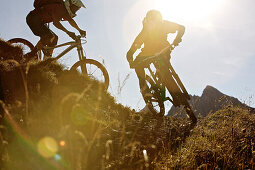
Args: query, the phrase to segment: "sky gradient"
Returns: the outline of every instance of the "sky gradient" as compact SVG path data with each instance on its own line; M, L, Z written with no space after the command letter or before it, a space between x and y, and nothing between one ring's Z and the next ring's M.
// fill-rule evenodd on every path
M110 76L110 87L109 92L120 102L135 109L140 109L144 106L138 84L138 80L135 74L134 70L130 70L125 56L133 41L142 28L142 20L148 10L155 8L161 10L163 14L163 18L184 25L186 28L182 43L173 51L171 61L173 66L183 82L189 93L193 95L201 95L206 85L211 85L226 94L236 97L242 101L254 107L255 105L255 81L254 77L255 69L255 50L254 46L255 42L255 22L254 18L255 14L254 8L255 4L255 0L221 0L225 2L220 4L210 11L205 9L206 4L200 6L195 8L188 4L186 0L165 0L95 0L91 1L83 1L88 8L78 11L78 15L75 19L80 27L87 31L87 43L85 47L88 58L98 59L101 63L103 59ZM33 7L33 0L20 1L16 0L10 0L1 2L0 11L0 38L7 40L16 37L21 37L35 43L40 39L33 35L25 21L26 16ZM69 67L79 58L72 53L62 58L60 62ZM55 29L51 24L50 28L59 36L60 42L70 41L69 37L59 30ZM122 86L123 82L127 75L130 75L121 91L117 88ZM204 0L208 3L215 3L218 1ZM169 36L170 43L173 36ZM64 25L71 29L65 22Z

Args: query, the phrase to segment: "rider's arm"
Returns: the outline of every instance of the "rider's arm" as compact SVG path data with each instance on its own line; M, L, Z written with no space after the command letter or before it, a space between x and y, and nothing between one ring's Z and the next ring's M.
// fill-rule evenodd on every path
M142 30L136 38L130 49L127 54L127 56L126 56L129 63L133 61L133 55L136 51L137 49L141 48L141 47L143 43L143 32Z
M58 21L53 21L53 25L57 28L63 31L69 35L72 39L75 39L76 38L75 33L69 31Z
M68 21L70 25L79 31L81 30L75 21L73 19Z
M58 21L54 21L53 24L55 27L67 33L68 32L70 32Z
M79 28L79 27L76 22L72 19L67 21L69 22L69 24L73 27L79 31L82 36L86 36L86 31L83 30Z
M173 40L173 45L177 46L182 40L182 37L185 32L185 28L184 26L173 22L167 21L162 21L164 22L164 26L166 30L166 32L171 33L176 33L177 31L177 34L174 41Z
M174 42L173 40L173 45L176 46L182 41L182 36L184 35L185 31L185 27L182 25L178 25L177 35L176 36Z

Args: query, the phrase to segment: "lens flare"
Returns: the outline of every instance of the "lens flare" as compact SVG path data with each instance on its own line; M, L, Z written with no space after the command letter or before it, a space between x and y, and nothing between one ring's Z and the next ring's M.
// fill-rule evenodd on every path
M50 158L54 156L58 151L58 147L57 143L55 139L51 137L45 137L43 138L38 142L37 149L40 155L46 158Z
M55 154L54 157L56 161L60 161L61 160L61 156L59 154Z
M62 140L59 142L59 144L62 148L63 147L66 145L66 142Z
M72 122L76 125L81 126L85 125L88 121L90 116L89 115L87 111L82 107L78 106L74 108L71 113L71 118Z

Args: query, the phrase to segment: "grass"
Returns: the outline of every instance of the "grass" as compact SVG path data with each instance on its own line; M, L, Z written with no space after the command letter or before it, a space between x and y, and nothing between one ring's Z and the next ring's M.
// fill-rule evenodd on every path
M255 135L254 131L255 125L255 115L250 113L246 110L238 108L231 108L231 107L216 112L207 116L199 121L198 125L193 131L191 135L181 145L178 151L174 153L167 154L166 159L166 166L173 168L180 169L192 169L196 168L201 169L254 169L255 165L255 148L254 150Z
M76 169L80 170L87 169L254 169L255 165L255 140L255 115L243 109L229 107L211 114L204 118L200 118L198 124L194 129L190 128L188 120L183 118L166 117L162 118L152 115L133 111L128 108L116 103L114 98L104 90L102 84L81 75L77 72L70 72L57 63L46 64L43 62L26 65L11 65L2 60L0 67L2 97L3 101L0 105L0 168L6 170L19 169L23 170L36 169Z

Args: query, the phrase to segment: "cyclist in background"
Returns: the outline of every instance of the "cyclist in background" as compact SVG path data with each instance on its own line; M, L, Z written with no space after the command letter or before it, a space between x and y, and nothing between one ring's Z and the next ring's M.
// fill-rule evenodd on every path
M34 34L35 35L40 37L39 41L35 47L29 54L34 55L37 51L41 49L45 46L53 47L57 44L58 36L54 33L47 27L47 23L53 22L53 25L57 28L63 31L69 35L72 39L76 39L75 33L68 30L59 22L62 21L68 21L69 24L76 29L77 29L82 36L86 36L86 31L82 30L72 18L76 16L76 12L82 7L86 8L85 7L81 0L64 0L66 1L60 0L34 0L34 9L27 15L26 20L28 25ZM48 57L52 57L53 50L43 50L44 55Z
M176 33L177 31L177 34L174 41L173 40L173 45L176 46L182 41L182 37L185 31L185 27L181 25L171 22L162 19L162 16L160 12L156 10L151 10L147 12L146 16L143 21L143 28L142 30L136 38L129 51L128 51L126 56L130 66L130 68L134 68L134 63L141 61L146 57L155 55L168 46L171 44L167 41L167 37L169 33ZM145 74L144 67L136 67L135 70L139 80L140 89L142 94L147 95L146 91L148 88L145 81ZM141 48L142 44L144 44L143 48L135 60L133 60L133 56L136 51L136 50ZM168 60L170 63L170 51L166 52L165 56Z

